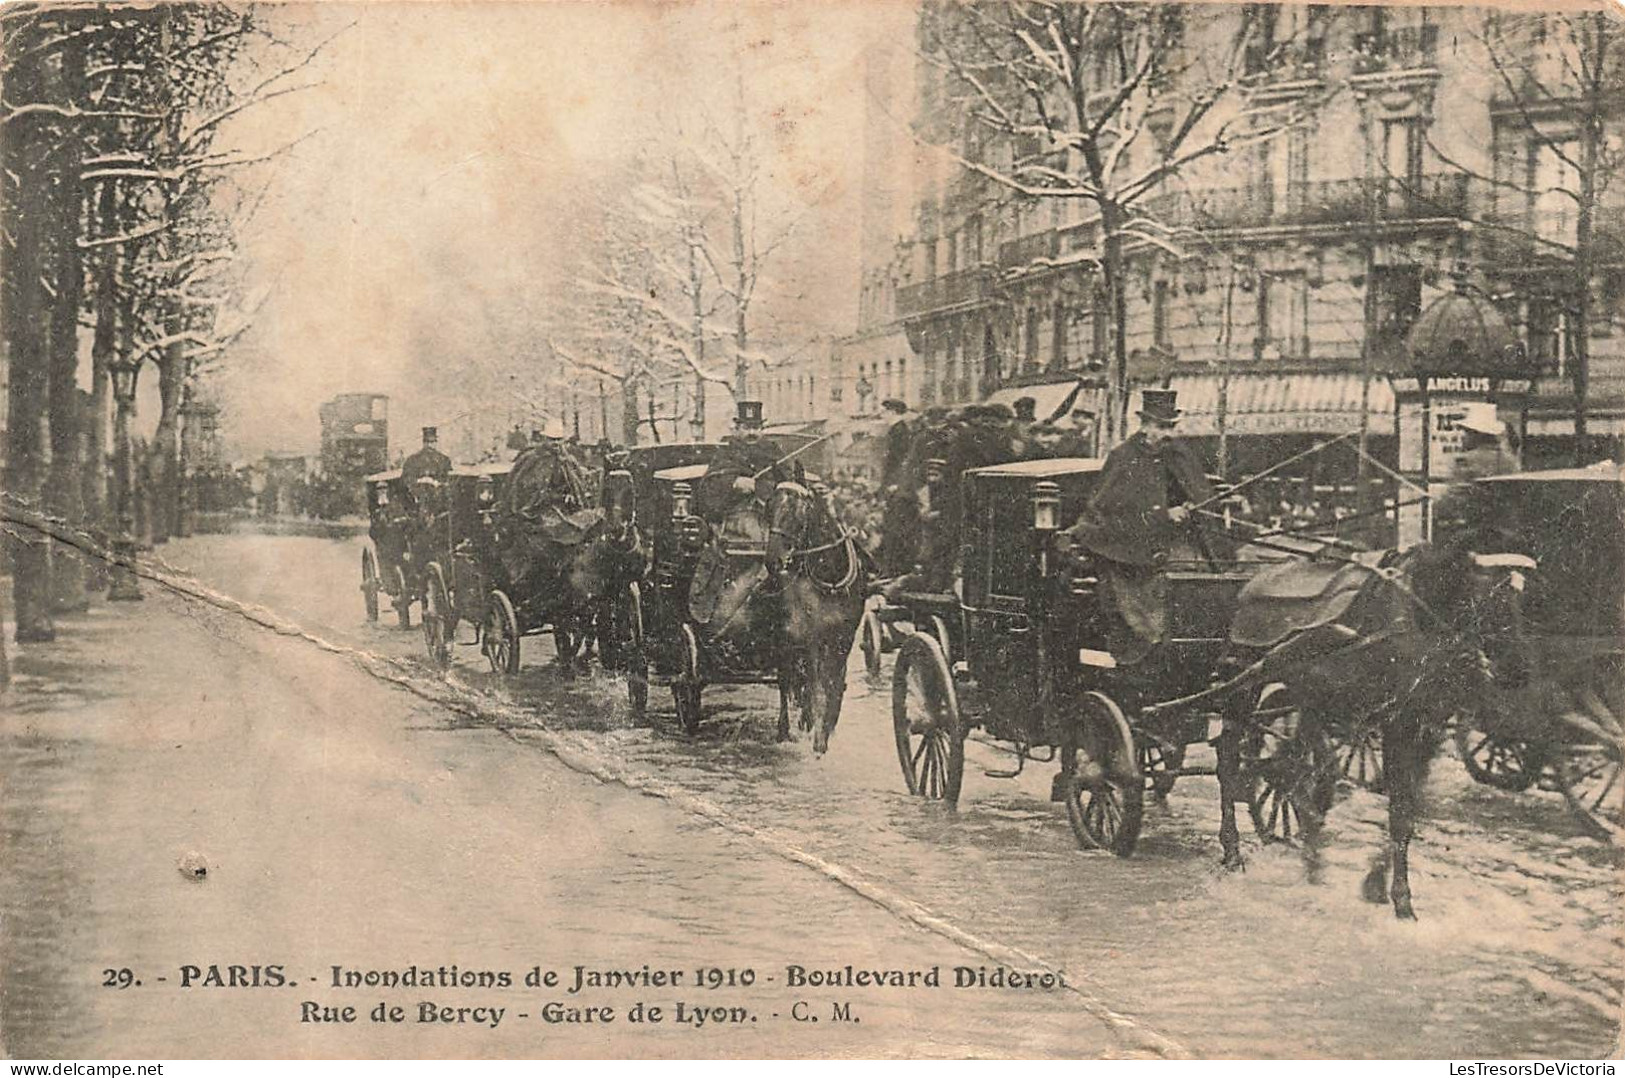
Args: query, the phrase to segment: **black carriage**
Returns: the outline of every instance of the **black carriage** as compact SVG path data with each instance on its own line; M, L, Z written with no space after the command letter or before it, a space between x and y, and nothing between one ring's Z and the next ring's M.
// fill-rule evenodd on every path
M369 544L363 548L361 559L361 589L368 621L377 622L380 611L380 594L388 596L402 628L410 628L411 604L421 598L418 574L413 571L410 553L410 538L412 525L411 498L405 489L400 470L396 469L365 476L363 483L369 518Z
M487 601L493 582L502 578L497 555L497 527L498 509L509 471L507 463L456 466L443 481L425 481L416 495L417 546L422 547L422 628L429 659L437 668L448 664L460 624L466 623L476 628L476 641L489 648L485 632Z
M695 617L690 598L702 552L717 538L730 581L766 577L766 545L758 539L735 536L695 515L695 492L723 445L715 443L681 443L635 448L605 482L604 501L611 543L617 549L618 577L611 593L613 631L633 713L641 717L646 711L649 685L669 685L679 720L687 732L697 731L702 715L702 692L708 684L778 683L782 613L781 599L770 587L751 587L745 601L730 615L703 622ZM764 437L782 457L808 445L816 439L797 434L771 434Z
M1481 783L1517 792L1537 785L1561 792L1584 830L1605 841L1619 841L1625 816L1625 778L1621 774L1625 740L1625 467L1607 465L1516 474L1478 480L1473 493L1483 520L1494 522L1494 535L1478 537L1479 545L1533 558L1537 568L1530 574L1522 602L1534 669L1526 686L1512 696L1508 706L1478 710L1457 722L1456 743L1469 773Z
M910 793L953 803L962 789L966 737L973 728L1011 746L1016 765L992 777L1014 777L1030 762L1060 764L1053 795L1063 801L1079 844L1128 856L1137 842L1146 792L1165 794L1180 775L1216 773L1213 766L1186 766L1186 747L1213 739L1222 720L1217 708L1148 706L1204 692L1219 675L1238 594L1263 559L1167 563L1172 618L1167 643L1142 663L1120 669L1108 643L1110 608L1086 562L1061 557L1054 545L1056 533L1079 517L1093 490L1104 461L1074 458L1028 461L965 471L959 571L953 593L890 593L875 617L901 639L892 681L893 721L898 756ZM1247 795L1259 829L1266 830L1274 791L1257 763L1265 748L1255 743Z

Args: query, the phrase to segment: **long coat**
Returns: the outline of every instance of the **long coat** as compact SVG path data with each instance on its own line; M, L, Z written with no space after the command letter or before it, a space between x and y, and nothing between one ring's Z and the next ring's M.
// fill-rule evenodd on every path
M1186 445L1171 439L1154 446L1139 432L1108 453L1098 487L1081 519L1066 534L1074 543L1102 559L1101 574L1119 618L1108 631L1108 648L1122 665L1138 662L1166 638L1170 624L1170 588L1161 567L1166 561L1197 558L1201 549L1211 550L1213 540L1198 537L1195 521L1176 526L1167 516L1170 506L1204 501L1214 493L1196 456Z
M1153 447L1143 433L1137 433L1108 453L1098 484L1084 515L1067 533L1076 544L1109 561L1138 566L1157 566L1178 552L1191 548L1192 524L1177 525L1169 520L1168 509L1183 503L1206 501L1214 492L1196 455L1186 444L1172 438Z

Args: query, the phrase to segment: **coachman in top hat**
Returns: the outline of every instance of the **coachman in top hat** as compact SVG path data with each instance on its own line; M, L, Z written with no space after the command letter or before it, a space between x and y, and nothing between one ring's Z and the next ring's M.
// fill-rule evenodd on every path
M763 435L763 403L749 400L738 402L734 433L728 435L695 492L695 511L711 525L713 539L699 557L690 589L690 615L701 624L730 621L733 614L766 572L758 559L747 559L743 565L732 564L725 550L766 544L768 529L767 508L778 482L798 477L796 465L781 463L778 448Z
M1145 389L1139 431L1108 453L1095 493L1080 520L1064 534L1063 544L1091 560L1104 584L1120 621L1110 636L1110 650L1120 666L1140 662L1165 639L1169 625L1169 602L1166 566L1171 562L1191 562L1214 556L1210 541L1197 531L1191 509L1215 495L1196 454L1175 436L1180 413L1175 390Z

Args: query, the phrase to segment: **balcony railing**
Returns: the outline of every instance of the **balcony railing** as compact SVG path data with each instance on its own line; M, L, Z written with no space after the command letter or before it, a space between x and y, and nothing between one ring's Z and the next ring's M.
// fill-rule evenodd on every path
M1019 268L1040 259L1053 259L1059 252L1059 233L1053 229L999 244L998 264L1001 269Z
M992 270L985 266L973 266L929 280L902 287L897 292L897 308L899 317L905 318L917 316L961 305L986 301L992 297Z
M1439 27L1434 23L1355 35L1354 69L1357 74L1371 74L1386 71L1435 67Z
M1427 175L1411 181L1394 178L1356 178L1291 184L1281 189L1259 186L1177 192L1146 201L1146 212L1166 224L1212 229L1324 225L1466 217L1473 209L1474 184L1470 176L1460 173Z

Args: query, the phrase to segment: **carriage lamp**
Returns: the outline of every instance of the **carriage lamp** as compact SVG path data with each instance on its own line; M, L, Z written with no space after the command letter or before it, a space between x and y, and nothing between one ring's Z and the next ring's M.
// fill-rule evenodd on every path
M941 482L946 472L947 462L940 458L929 458L926 463L926 482L933 485Z
M673 503L672 515L675 520L681 520L691 515L692 486L684 481L673 484Z
M381 508L389 506L389 498L387 488L379 487L376 492L376 504Z
M481 476L478 481L476 498L482 506L489 506L494 500L494 483L490 476Z
M1046 533L1058 530L1061 499L1059 486L1053 482L1042 481L1035 484L1032 495L1033 511L1033 526L1035 530Z

